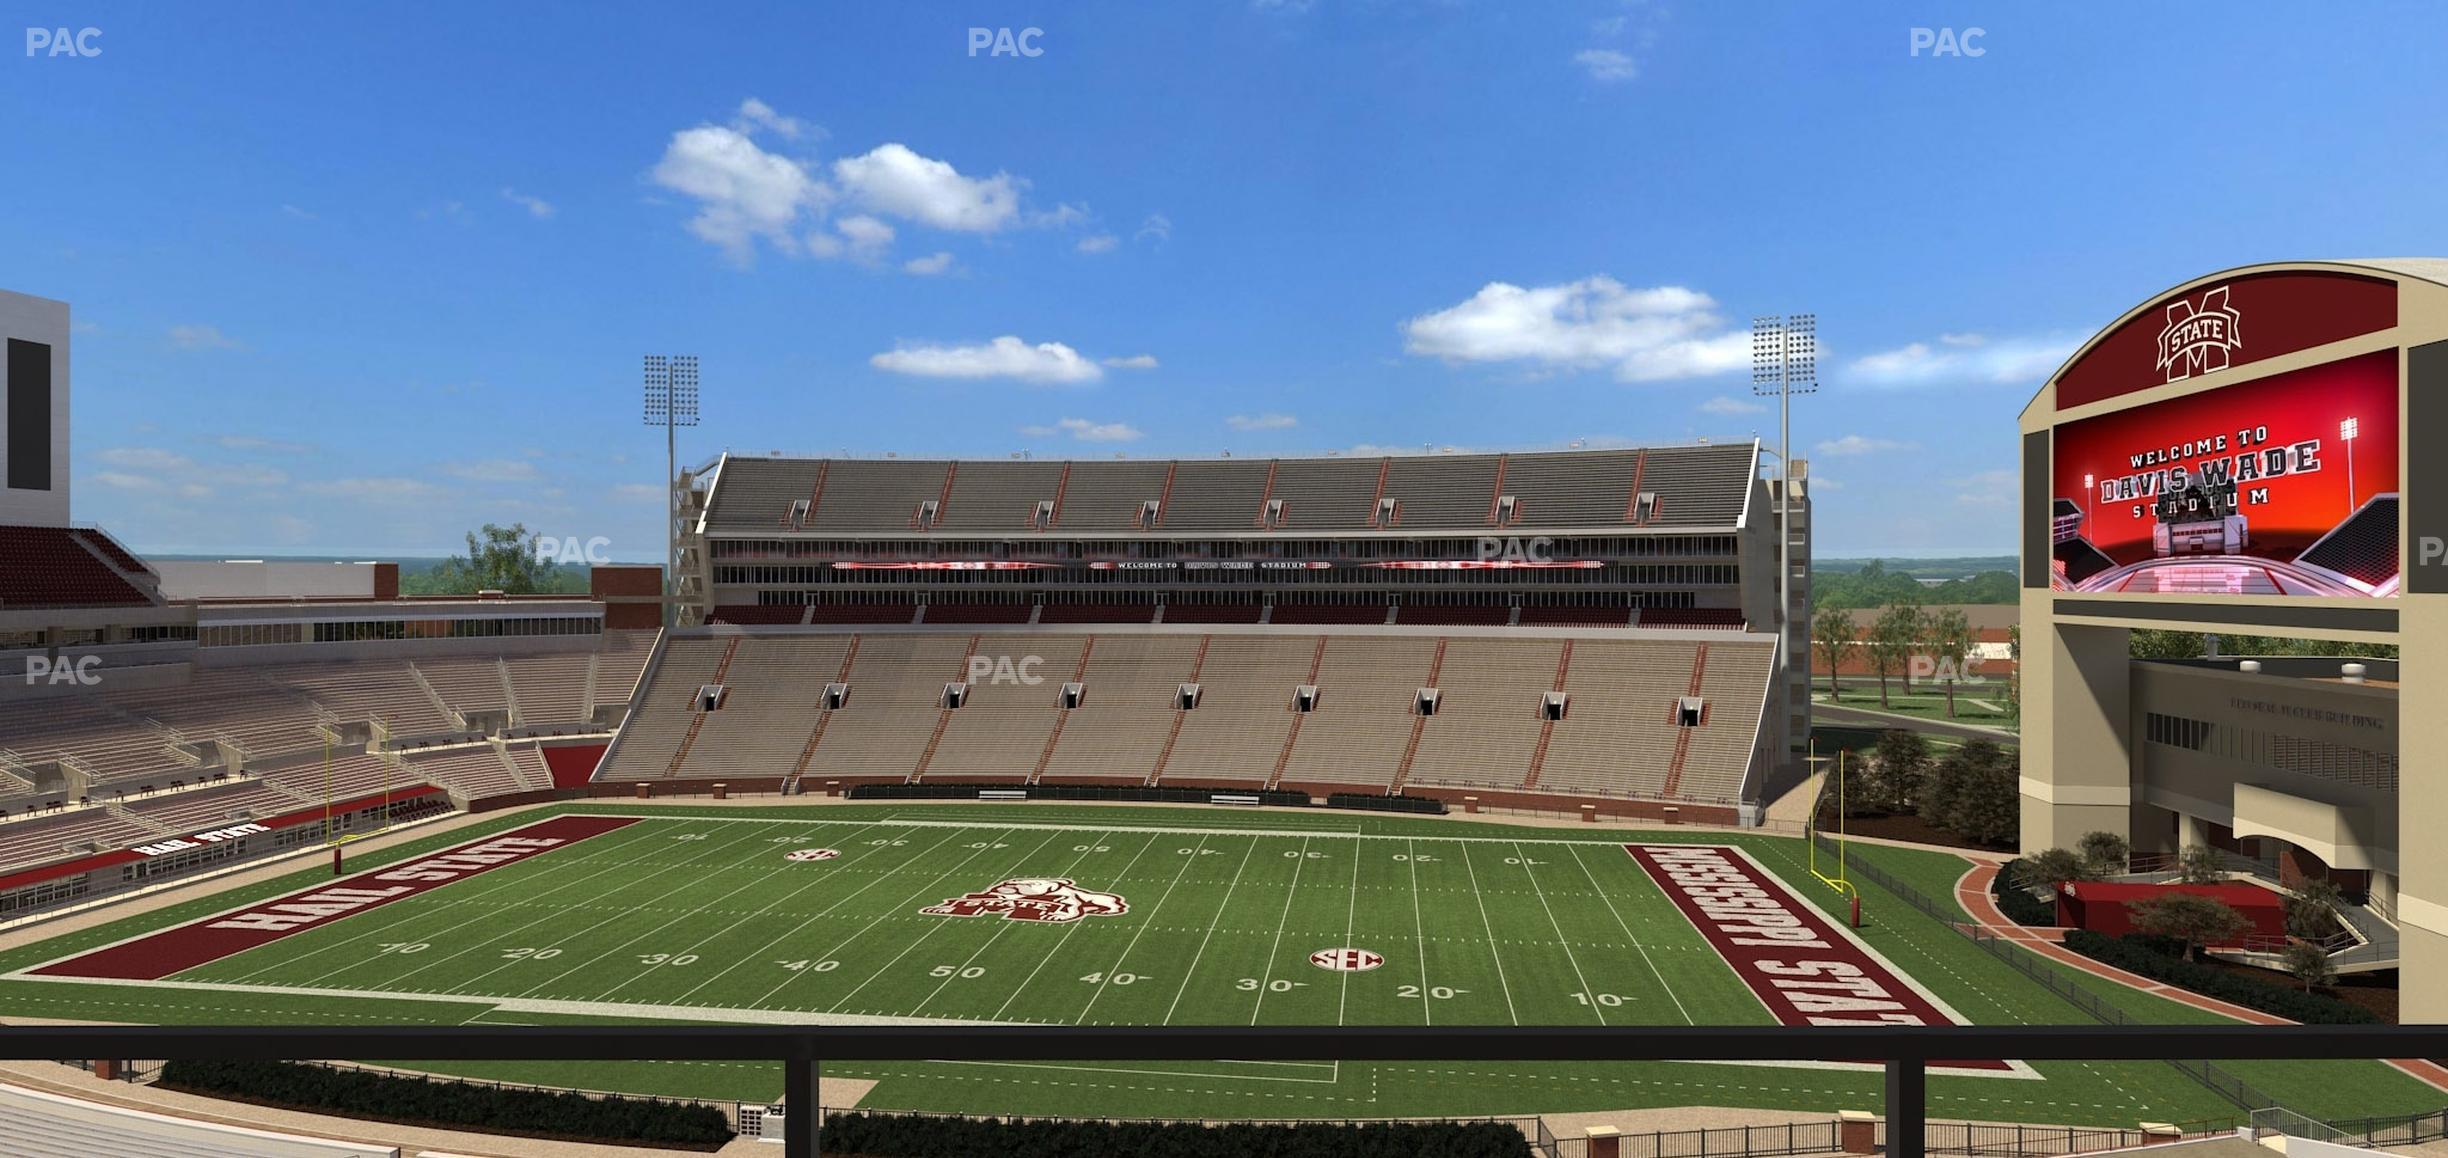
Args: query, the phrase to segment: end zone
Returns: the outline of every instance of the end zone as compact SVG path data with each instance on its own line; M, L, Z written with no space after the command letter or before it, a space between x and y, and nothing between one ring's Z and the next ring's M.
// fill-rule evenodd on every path
M157 980L362 912L638 822L633 817L573 815L553 818L410 861L350 876L333 883L245 906L26 970L27 975L109 980Z
M1701 844L1628 844L1623 846L1777 1020L1786 1026L1966 1025L1970 1023L1847 929L1835 924L1739 847ZM2024 1063L1995 1060L1939 1062L1931 1068L2001 1076L2008 1073L2036 1076Z

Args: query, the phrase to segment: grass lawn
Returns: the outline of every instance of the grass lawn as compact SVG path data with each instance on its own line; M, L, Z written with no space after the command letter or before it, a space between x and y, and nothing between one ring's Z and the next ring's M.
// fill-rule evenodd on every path
M560 814L635 818L560 848L142 981L27 979L26 969L334 881L321 867L0 955L0 1008L22 1015L165 1023L491 1023L811 1021L874 1018L1077 1024L1744 1025L1777 1020L1714 943L1623 846L1626 834L1329 812L947 804L685 808L600 804L517 814L359 859L357 869L427 855ZM1818 1111L1876 1105L1880 1076L1862 1069L1689 1063L1528 1066L1422 1060L1406 1063L828 1064L827 1073L880 1079L866 1105L951 1111L1099 1115L1387 1116L1547 1112L1704 1104ZM2019 1074L1933 1074L1931 1111L1943 1117L2106 1124L2225 1116L2234 1108L2163 1063L2040 1063ZM1963 1020L1986 1025L2081 1022L2076 1010L1945 927L1867 885L1861 944ZM604 1062L482 1065L435 1062L425 1068L487 1078L759 1101L779 1094L779 1073L764 1063ZM2333 1115L2429 1111L2446 1099L2373 1062L2237 1070L2305 1111ZM1824 914L1840 913L1843 897L1811 879L1800 840L1667 830L1633 839L1734 846ZM1057 920L1012 919L993 903L971 914L920 911L1030 879L1065 879L1101 895ZM1963 862L1950 854L1857 845L1852 852L1945 897ZM2146 1019L2181 1023L2199 1014L2121 989L2112 998Z

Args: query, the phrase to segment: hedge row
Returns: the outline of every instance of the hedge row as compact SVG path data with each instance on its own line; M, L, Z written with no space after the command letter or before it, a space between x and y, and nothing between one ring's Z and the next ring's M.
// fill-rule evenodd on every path
M1112 1123L1053 1120L1031 1121L837 1113L825 1118L819 1144L824 1152L879 1158L935 1158L946 1155L995 1155L999 1158L1280 1158L1529 1158L1532 1149L1521 1131L1499 1123L1336 1123L1199 1125L1194 1123Z
M2367 1024L2381 1021L2371 1011L2350 1003L2208 967L2183 959L2181 945L2168 938L2139 935L2114 938L2089 930L2069 930L2063 942L2066 947L2103 963L2202 995L2307 1024Z
M596 1098L577 1093L506 1089L454 1080L430 1079L286 1062L216 1060L166 1062L160 1083L189 1091L364 1118L518 1134L605 1141L716 1147L735 1137L726 1114L710 1106L630 1098Z
M2055 905L2050 901L2035 897L2014 883L2025 860L2017 858L2002 865L1992 883L1992 894L2004 915L2018 924L2026 926L2049 927L2056 925Z

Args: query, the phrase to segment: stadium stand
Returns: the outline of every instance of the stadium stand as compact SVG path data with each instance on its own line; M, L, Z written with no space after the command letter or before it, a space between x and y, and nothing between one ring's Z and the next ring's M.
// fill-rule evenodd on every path
M1329 604L1277 603L1272 609L1269 623L1293 625L1383 625L1389 622L1391 607L1385 604Z
M995 603L931 603L925 608L924 621L929 624L1018 624L1030 622L1033 609L1030 604L1017 602L999 602Z
M1175 705L1180 685L1197 680L1205 638L1191 635L1115 635L1098 636L1086 664L1081 705L1065 714L1059 735L1041 758L1038 780L1141 785L1153 775L1179 713Z
M36 816L0 823L0 869L30 867L97 851L121 847L153 837L158 833L110 809L91 808L50 816Z
M1542 697L1558 677L1567 648L1565 641L1457 638L1447 642L1439 678L1440 697L1436 715L1427 721L1408 771L1406 783L1488 787L1524 785L1542 732Z
M0 571L0 608L142 606L157 602L114 569L110 560L78 532L68 528L0 525L0 557L9 561Z
M1273 463L1260 460L1182 461L1175 464L1169 490L1159 520L1159 527L1168 534L1210 530L1247 532L1257 528L1272 479ZM1075 471L1075 484L1085 471Z
M443 735L457 730L444 705L418 677L412 664L402 661L285 666L274 674L280 683L303 692L342 720L377 720L393 738Z
M1688 689L1698 645L1682 642L1632 640L1605 646L1576 646L1565 688L1570 698L1566 718L1553 727L1536 786L1548 791L1653 796L1664 792L1676 745L1672 707Z
M1018 461L974 461L958 463L934 528L949 531L979 531L1008 534L1032 529L1038 504L1056 501L1066 472L1064 462Z
M1622 608L1559 606L1523 606L1518 623L1525 626L1623 627L1630 624L1630 614Z
M1171 462L1143 461L1098 462L1091 470L1086 463L1068 465L1062 487L1063 495L1056 513L1055 527L1072 531L1130 531L1140 529L1141 514L1146 502L1164 502L1174 473Z
M317 705L302 693L274 684L261 669L205 669L196 671L189 682L171 687L129 691L105 690L101 697L116 710L152 721L188 744L222 741L235 745L244 755L257 756L318 746L323 742Z
M1415 695L1420 688L1435 686L1435 668L1441 656L1440 640L1419 636L1383 637L1349 635L1326 637L1316 677L1308 681L1320 689L1312 711L1299 713L1298 728L1275 780L1287 784L1313 783L1390 789L1413 732Z
M241 782L189 790L130 802L117 807L127 818L165 834L188 831L293 811L300 806L295 796L256 782Z
M402 764L401 773L411 781L427 783L453 790L470 799L550 788L549 773L538 779L524 778L508 753L488 743L433 753L408 756Z
M1376 508L1375 497L1391 461L1383 458L1278 459L1267 498L1281 504L1280 517L1272 529L1297 530L1363 530L1372 527Z
M812 604L805 609L809 615L805 622L817 624L908 624L914 619L916 608L913 604L871 604Z
M1722 609L1696 608L1692 609L1641 609L1635 623L1643 627L1706 628L1739 629L1746 625L1740 609Z
M681 777L726 778L776 777L793 767L820 713L823 687L838 672L852 642L846 635L761 638L738 648L722 678L727 692L718 711L702 712L697 734L683 762L667 771Z
M773 625L802 623L808 609L802 605L725 605L715 608L707 622L739 625Z
M1392 526L1464 527L1493 524L1500 466L1505 465L1505 456L1475 455L1467 456L1405 456L1388 459L1378 503L1391 498L1396 504ZM1378 529L1386 529L1390 524L1373 522Z
M13 1158L162 1158L175 1155L220 1158L399 1158L401 1150L192 1120L114 1106L9 1084L0 1084L0 1138L7 1139L6 1153Z
M1296 687L1313 682L1324 640L1314 636L1241 636L1209 635L1197 682L1201 686L1196 708L1179 714L1181 722L1160 765L1158 783L1181 784L1220 783L1246 787L1263 786L1285 749L1296 714L1291 707Z
M1257 624L1267 608L1255 603L1182 603L1174 602L1163 605L1162 619L1169 624Z
M1406 625L1461 626L1503 626L1511 619L1511 608L1503 606L1413 605L1406 604L1400 608L1397 622Z

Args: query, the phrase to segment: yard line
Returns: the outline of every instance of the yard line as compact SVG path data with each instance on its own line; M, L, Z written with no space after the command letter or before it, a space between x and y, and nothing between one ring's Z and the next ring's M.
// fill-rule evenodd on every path
M1171 1024L1171 1019L1188 987L1197 967L1214 935L1216 925L1222 921L1238 882L1246 872L1249 862L1262 838L1253 838L1232 880L1228 885L1227 893L1214 918L1209 923L1199 947L1185 971L1181 984L1161 1024Z
M1088 1014L1110 984L1113 973L1130 955L1148 928L1154 924L1161 909L1199 854L1197 850L1203 850L1207 838L1202 837L1191 853L1183 858L1183 863L1154 908L1149 910L1148 919L1140 924L1113 965L1104 971L1102 980L1074 1024L1084 1024Z
M502 935L495 935L482 938L470 946L423 964L388 980L375 991L386 989L422 972L480 949L489 948L500 943ZM685 868L697 863L715 852L730 850L758 834L761 829L754 829L746 836L710 847L693 853L673 868ZM523 933L577 910L555 910L512 931ZM700 882L692 879L653 897L657 900ZM463 978L458 983L463 986L476 978ZM496 970L488 970L481 977Z
M1250 1024L1257 1025L1272 976L1272 970L1278 958L1281 941L1288 923L1289 911L1296 897L1301 875L1308 857L1309 838L1304 836L1296 865L1295 878L1287 892L1282 912L1260 981L1260 985Z
M999 921L993 934L960 964L960 969L965 969L990 949L1016 922ZM908 1015L917 1016L925 1005L930 1003L958 978L958 969L954 974L945 978L933 991L905 1011ZM1074 877L1079 866L1091 854L1089 846L1076 846L1080 852L1061 874L1066 879ZM1072 922L1072 927L1077 928L1078 922ZM1043 966L1044 961L1041 957L1039 968Z
M1418 960L1420 981L1419 990L1425 1024L1433 1026L1433 1013L1429 995L1430 985L1426 965L1426 949L1418 883L1416 839L1409 843L1410 852L1407 856L1410 874L1414 905L1415 931L1415 954Z
M974 849L965 857L948 868L925 879L927 883L901 901L899 907L904 907L928 893L940 890L943 881L964 869L968 864L1001 842L1003 837L1011 834L1007 828L988 841L980 842L984 847ZM819 954L814 955L811 960L832 959L836 953L879 925L882 921L869 921ZM755 1000L754 1005L761 1006L775 995L807 974L803 971L786 978ZM963 831L974 832L978 829L954 830L945 840L955 839ZM890 879L889 875L874 883Z
M1680 1001L1674 986L1667 982L1640 940L1632 931L1603 886L1597 879L1578 849L1572 853L1604 903L1633 944L1645 963L1688 1024L1697 1024Z
M947 833L935 844L927 847L911 858L883 872L875 878L784 932L775 936L674 999L672 1004L683 1004L698 991L743 965L755 960L841 906L890 879L904 869L919 863L928 855L960 835L958 829Z
M1484 895L1480 892L1473 865L1470 859L1469 850L1466 846L1462 851L1462 857L1471 881L1472 891L1488 935L1488 947L1495 964L1508 1007L1508 1013L1514 1024L1518 1026L1520 1022L1502 962L1502 952L1485 906Z
M1516 847L1516 853L1525 874L1539 898L1558 940L1583 987L1582 993L1602 1026L1606 1024L1603 1012L1596 993L1592 991L1567 940L1531 868L1526 851Z
M1072 922L1058 939L1057 944L1042 957L1034 969L995 1012L992 1019L999 1021L1012 1002L1023 993L1029 992L1034 980L1042 971L1044 967L1059 955L1069 940L1086 922ZM1154 846L1157 838L1155 834L1149 834L1147 842L1142 847L1113 879L1117 884L1127 878L1131 870L1148 849Z
M1352 874L1348 893L1346 934L1342 948L1350 948L1356 924L1357 883L1359 872L1359 846L1352 847ZM1340 970L1340 985L1338 999L1338 1025L1344 1024L1351 970Z
M436 915L466 902L483 900L497 892L516 887L518 878L506 875L487 874L479 879L458 881L454 884L483 886L466 893L449 892L442 894L450 898L407 919ZM278 960L264 966L226 979L233 983L242 983L272 971L285 968L332 950L360 944L350 939L334 939L330 944ZM553 867L563 869L618 854L632 844L645 839L654 829L640 824L636 831L606 847L592 850L586 856L554 862ZM533 895L541 897L620 867L621 863L613 863L566 883ZM308 985L353 966L361 961L306 979ZM410 863L419 858L403 858L398 864ZM414 934L404 934L405 940L417 939Z
M949 920L938 923L907 944L900 952L846 993L829 1008L828 1012L838 1011L852 997L881 976L936 933L949 925ZM1025 863L1028 857L1033 856L1053 841L1060 832L1048 834L1045 840L1020 857L1020 863ZM861 933L875 926L871 924L861 929ZM852 941L859 934L853 934Z
M748 916L740 918L693 942L674 956L697 952L700 948L782 904L823 883L828 876L820 870L804 871L805 883L760 907ZM655 972L654 967L646 967L590 1000L599 1002L607 1000L612 994ZM849 833L846 840L853 840L878 827L871 824Z

